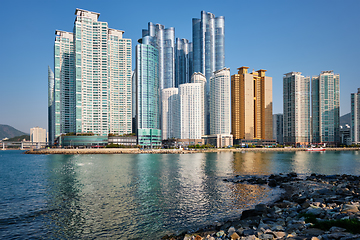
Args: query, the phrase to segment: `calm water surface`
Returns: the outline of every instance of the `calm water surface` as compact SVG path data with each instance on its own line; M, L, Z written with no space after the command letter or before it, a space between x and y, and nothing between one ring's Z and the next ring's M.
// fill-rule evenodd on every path
M128 239L158 239L165 234L178 233L211 224L215 221L239 216L242 210L259 203L273 200L279 192L266 187L227 183L221 180L236 175L268 175L274 173L286 173L294 171L300 174L320 173L325 174L350 174L359 175L360 165L360 154L356 152L336 152L314 153L303 152L289 153L207 153L174 155L168 154L80 155L26 155L21 151L0 151L0 239L36 239L40 238L51 239L107 238Z

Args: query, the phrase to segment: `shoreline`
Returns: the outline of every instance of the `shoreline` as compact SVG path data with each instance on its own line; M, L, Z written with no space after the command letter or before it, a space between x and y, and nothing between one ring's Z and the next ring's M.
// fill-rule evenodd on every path
M231 184L245 183L250 184L268 185L270 187L279 187L285 191L276 200L267 204L258 204L252 209L243 211L238 218L226 220L223 222L217 222L204 228L196 230L196 232L184 232L178 235L171 234L163 236L161 239L172 240L213 240L217 239L246 240L267 240L278 239L301 240L353 240L360 239L360 190L358 187L360 183L360 176L350 175L328 175L312 174L303 179L294 173L281 174L259 177L253 177L246 179L236 176L230 179L223 179Z
M137 148L103 148L81 149L57 149L33 149L25 151L24 154L194 154L192 153L223 152L289 152L306 151L306 148L249 148L227 149L200 149L190 150L168 149L146 149L142 150ZM326 151L360 151L360 148L326 148Z

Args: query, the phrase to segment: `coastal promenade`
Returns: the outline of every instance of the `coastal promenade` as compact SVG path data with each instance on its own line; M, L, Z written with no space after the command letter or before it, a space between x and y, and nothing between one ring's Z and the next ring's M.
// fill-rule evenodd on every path
M52 149L35 149L26 151L25 154L187 154L205 152L285 152L306 151L306 148L241 148L233 149L235 148L223 149L195 149L191 150L169 149L150 149L128 148L102 148L80 149L68 149L54 148ZM359 148L326 148L326 151L359 151Z

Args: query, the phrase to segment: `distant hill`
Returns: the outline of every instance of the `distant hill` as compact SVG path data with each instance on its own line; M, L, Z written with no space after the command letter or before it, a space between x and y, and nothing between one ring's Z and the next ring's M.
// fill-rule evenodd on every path
M26 133L25 133L14 128L8 125L4 125L0 124L0 140L2 140L4 138L11 138L24 135L30 135Z
M28 141L30 140L30 135L20 135L22 136L18 136L11 138L10 138L7 140L5 141L14 141L18 142L24 140L24 139Z
M347 125L351 126L351 113L348 113L340 117L340 125L344 126L345 124L349 124Z

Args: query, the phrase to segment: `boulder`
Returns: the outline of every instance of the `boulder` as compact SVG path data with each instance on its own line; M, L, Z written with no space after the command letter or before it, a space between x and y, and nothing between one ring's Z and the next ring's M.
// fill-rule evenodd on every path
M359 212L359 209L357 205L345 204L344 204L340 212L343 213L355 213Z
M231 240L236 240L240 239L240 237L235 231L230 237Z

